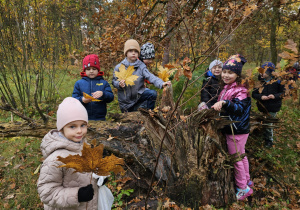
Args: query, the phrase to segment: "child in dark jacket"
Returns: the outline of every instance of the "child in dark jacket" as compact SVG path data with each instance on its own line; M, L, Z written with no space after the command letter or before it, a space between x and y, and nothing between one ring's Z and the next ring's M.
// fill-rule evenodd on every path
M210 63L209 67L209 71L206 72L205 77L206 77L203 81L201 95L201 104L203 105L198 108L200 110L204 108L211 108L211 106L217 102L219 93L220 91L220 77L222 70L223 64L220 60L215 60Z
M77 81L75 84L72 96L80 101L87 110L89 120L104 120L107 113L107 103L110 103L114 98L111 88L108 82L103 79L104 72L100 71L100 67L98 55L92 54L86 56L83 60L83 70L80 74L82 79ZM91 96L96 99L101 101L92 101L92 99L85 98L83 95L83 92Z
M167 85L172 84L169 82L164 82L159 78L155 76L149 72L146 66L142 61L138 59L140 52L140 47L137 41L132 39L130 39L125 42L124 49L124 53L126 57L123 61L116 66L114 70L114 74L112 83L114 87L118 89L118 99L120 108L122 112L130 112L135 111L142 105L144 101L147 101L147 109L154 109L157 96L157 94L155 90L146 89L144 85L144 79L146 79L155 86L160 89ZM130 66L134 66L135 71L131 74L139 76L135 82L134 80L134 85L127 85L124 80L119 80L115 73L120 71L119 69L121 65L124 65L126 69Z
M218 102L211 107L217 111L225 110L220 114L227 117L231 120L236 122L229 126L225 126L224 131L226 138L229 154L233 155L237 153L240 155L245 153L245 147L250 131L250 120L251 100L247 88L241 85L241 73L243 65L247 62L244 57L238 54L232 56L224 63L221 77L225 85L218 98ZM235 180L237 187L237 192L236 194L237 200L243 200L253 193L252 187L254 183L250 180L249 167L249 163L246 155L243 159L234 164Z
M260 67L265 69L265 73L260 75L259 76L261 83L262 81L263 89L261 93L260 94L259 89L254 89L252 93L252 97L257 100L257 106L259 111L264 113L268 113L272 116L275 117L277 113L280 109L282 104L282 97L284 93L284 86L279 83L281 82L277 81L271 81L273 78L272 74L275 70L275 65L270 62L266 62ZM272 147L273 143L273 128L268 128L263 132L266 147Z

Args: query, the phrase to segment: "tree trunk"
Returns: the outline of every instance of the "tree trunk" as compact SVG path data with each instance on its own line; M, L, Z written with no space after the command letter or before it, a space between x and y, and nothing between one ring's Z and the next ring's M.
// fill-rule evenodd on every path
M279 22L279 8L278 3L281 1L277 0L275 1L274 1L272 9L273 9L271 20L271 25L270 42L271 56L272 64L273 62L276 66L277 60L277 52L276 41L277 43L276 36L276 32Z
M171 39L169 34L165 39L164 42L164 52L162 62L162 66L169 63L170 61L170 49ZM171 26L172 18L173 9L172 2L170 1L168 1L167 8L167 18L166 29L166 33L170 30Z

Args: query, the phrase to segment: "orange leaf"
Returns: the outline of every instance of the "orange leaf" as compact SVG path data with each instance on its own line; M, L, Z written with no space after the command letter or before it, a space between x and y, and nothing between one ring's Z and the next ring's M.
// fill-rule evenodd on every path
M185 57L183 61L183 65L185 65L191 63L191 60L187 57Z
M97 99L96 99L86 93L83 92L83 96L88 99L91 99L93 101L102 101Z
M183 75L184 74L190 81L192 78L192 72L189 70L184 69Z
M60 156L57 157L57 160L62 162L66 165L62 165L58 167L62 167L71 168L75 169L74 173L77 172L92 172L100 176L105 176L110 175L110 172L113 172L117 174L117 173L124 172L122 165L124 165L124 160L115 156L112 154L111 156L107 156L103 159L103 152L104 146L105 145L101 144L98 146L92 148L91 146L85 143L84 142L82 153L82 155L70 155L64 158Z
M261 66L258 70L258 71L260 74L264 74L266 70L266 68L261 68Z
M176 73L174 77L175 80L178 81L179 81L180 76L184 74L183 73L182 68L179 68Z
M170 64L165 64L164 67L169 69L176 68L174 65Z

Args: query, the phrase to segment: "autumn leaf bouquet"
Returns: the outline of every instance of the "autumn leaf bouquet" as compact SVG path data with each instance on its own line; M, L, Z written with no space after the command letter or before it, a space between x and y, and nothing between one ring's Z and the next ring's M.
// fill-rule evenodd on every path
M86 143L84 143L82 153L82 155L77 154L75 155L70 155L64 158L60 156L57 157L57 160L65 164L58 167L63 167L75 169L74 173L79 172L84 173L89 172L94 173L100 176L108 176L112 171L116 174L125 172L122 166L124 165L124 160L113 155L107 156L103 159L103 153L104 145L102 144L93 147ZM92 145L95 145L95 140L94 140Z

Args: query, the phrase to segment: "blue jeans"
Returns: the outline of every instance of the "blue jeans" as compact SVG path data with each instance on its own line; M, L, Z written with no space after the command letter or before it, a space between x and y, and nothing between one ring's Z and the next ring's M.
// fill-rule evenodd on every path
M157 96L157 92L154 90L146 89L142 94L136 103L137 104L135 104L127 110L123 110L122 112L126 111L129 112L137 111L140 107L148 109L152 109L152 111L155 107L155 104Z

